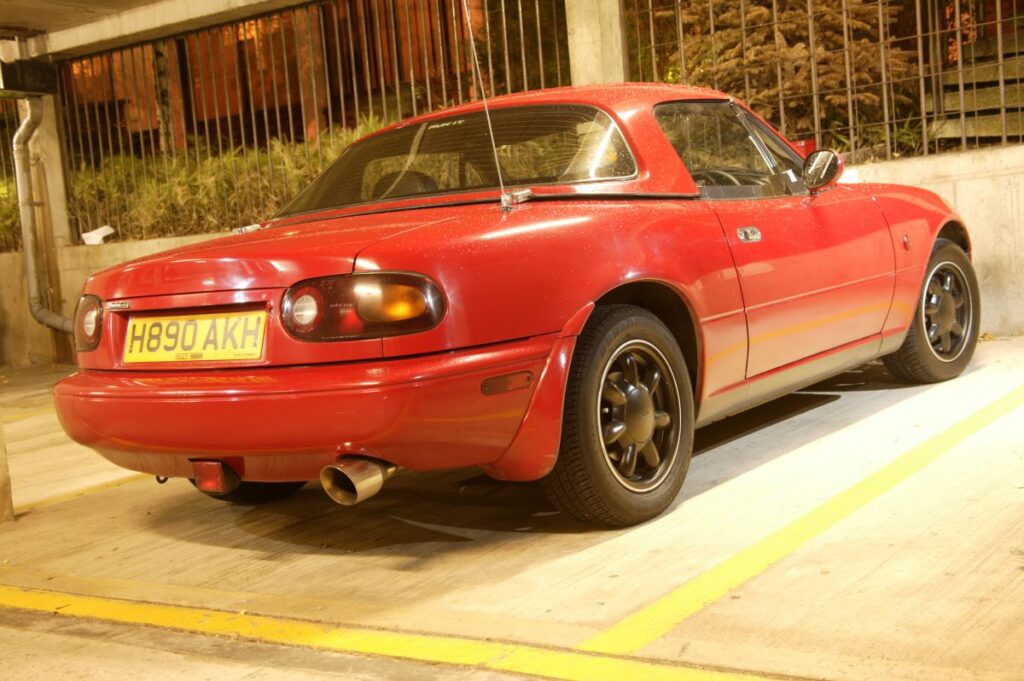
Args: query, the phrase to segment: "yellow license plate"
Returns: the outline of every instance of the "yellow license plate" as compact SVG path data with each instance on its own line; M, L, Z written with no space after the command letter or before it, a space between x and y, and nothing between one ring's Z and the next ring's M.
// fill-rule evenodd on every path
M223 361L259 359L262 355L267 315L265 310L243 312L161 317L131 317L125 338L124 363Z

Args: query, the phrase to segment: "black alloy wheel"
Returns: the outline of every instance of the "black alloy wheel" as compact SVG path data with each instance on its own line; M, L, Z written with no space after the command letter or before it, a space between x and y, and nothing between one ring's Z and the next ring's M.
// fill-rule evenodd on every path
M971 292L964 273L956 264L948 261L941 263L932 270L921 302L922 308L922 317L930 347L937 358L945 362L955 361L966 348L972 325L973 307L971 303Z
M661 483L671 468L678 447L679 399L675 378L663 354L651 343L639 339L626 342L615 351L603 372L598 417L606 461L620 483L628 489L639 492L651 489ZM667 373L671 380L662 380Z
M643 308L627 305L597 306L576 342L566 388L561 443L554 469L540 482L554 505L585 522L613 526L630 526L653 518L666 510L677 497L688 468L692 449L694 414L691 380L683 355L675 337L658 317Z
M932 383L947 380L960 375L969 364L977 344L980 327L981 305L978 283L971 261L960 246L946 239L937 239L927 266L914 317L903 343L897 351L883 358L885 365L897 377L911 383Z

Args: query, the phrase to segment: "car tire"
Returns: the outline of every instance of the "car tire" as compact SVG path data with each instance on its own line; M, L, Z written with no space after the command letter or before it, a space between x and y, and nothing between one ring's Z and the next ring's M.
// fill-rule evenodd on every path
M883 358L883 362L892 374L907 382L924 384L944 381L960 375L968 365L974 353L979 335L981 305L977 278L969 258L957 244L945 239L938 239L927 267L912 324L902 345L896 352Z
M203 494L211 498L241 505L258 505L277 501L288 497L296 493L307 483L303 482L264 482L244 481L234 490L226 494L214 494L203 492ZM190 480L195 485L194 480Z
M613 526L631 526L661 514L676 499L688 469L692 448L694 424L692 391L684 357L672 333L656 316L641 308L625 305L597 307L577 341L567 383L560 450L555 466L540 483L555 506L585 522Z

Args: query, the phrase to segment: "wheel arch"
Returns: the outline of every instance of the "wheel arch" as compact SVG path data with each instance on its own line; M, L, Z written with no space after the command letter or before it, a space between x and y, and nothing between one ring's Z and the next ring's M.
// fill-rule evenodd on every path
M700 375L700 336L695 316L686 297L669 285L658 281L643 280L624 283L608 291L595 301L595 306L622 304L632 305L649 311L662 321L674 336L682 351L693 392L696 409L699 394L698 389Z
M946 239L955 243L962 248L969 258L972 256L970 236L965 226L958 220L952 219L944 223L936 235L936 240L941 239Z

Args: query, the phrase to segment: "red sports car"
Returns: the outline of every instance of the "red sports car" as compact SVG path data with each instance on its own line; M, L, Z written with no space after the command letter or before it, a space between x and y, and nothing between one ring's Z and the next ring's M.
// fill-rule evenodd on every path
M159 254L101 272L87 281L74 319L80 371L55 386L56 407L67 433L121 466L163 477L185 477L210 496L248 504L281 498L317 477L334 500L351 505L374 494L397 467L417 471L476 466L503 480L540 480L556 505L585 521L624 526L655 517L675 499L688 469L694 429L876 358L908 382L952 379L969 363L978 338L980 303L965 225L943 201L927 191L902 186L837 184L843 162L830 150L803 157L773 128L739 102L719 92L673 85L625 85L547 90L492 99L488 113L480 102L399 122L352 145L292 203L259 229Z

